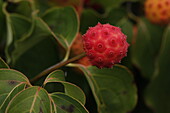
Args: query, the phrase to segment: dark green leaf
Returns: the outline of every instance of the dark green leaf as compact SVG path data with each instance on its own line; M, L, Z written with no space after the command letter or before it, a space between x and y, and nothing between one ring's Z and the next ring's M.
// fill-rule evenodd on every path
M2 10L3 8L3 0L0 0L0 56L3 55L4 55L4 51L6 39L6 21L5 16Z
M81 66L82 65L77 65L77 67L81 68L83 72L84 72L92 90L94 97L98 106L98 108L99 112L104 113L125 113L130 111L135 107L137 100L137 93L136 88L133 77L132 78L132 73L128 71L128 69L122 66L118 65L116 65L111 69L103 68L105 69L99 69L95 67L90 67L86 68Z
M51 29L56 35L59 38L57 38L59 42L60 42L63 47L67 49L72 43L79 29L79 22L78 17L75 11L72 7L64 7L62 8L54 8L47 10L45 14L44 14L42 18L48 25Z
M31 4L31 1L23 0L10 0L10 4L8 6L8 12L18 14L24 16L28 18L31 18L32 16L32 10L33 6L32 5L34 4Z
M48 84L46 83L54 82L58 82L63 84L64 85L65 93L66 94L76 99L82 103L83 104L85 104L85 96L82 90L77 86L71 83L65 81L65 76L63 71L61 70L57 70L48 75L45 81L44 80L44 85Z
M52 109L50 99L47 92L43 88L35 86L33 87L31 87L24 90L17 94L11 101L6 110L6 113L22 113L26 112L33 113L31 112L38 113L52 113Z
M163 29L162 27L152 24L147 20L145 19L141 19L138 26L138 32L135 43L132 46L132 60L135 65L140 69L143 76L147 78L151 78L153 74L155 66L155 61L156 57L157 57L161 42L162 39Z
M125 18L121 20L117 23L116 27L117 26L121 28L123 33L127 36L127 41L130 45L131 44L133 36L133 24L126 18Z
M73 98L65 94L61 93L53 93L54 94L51 94L52 99L53 99L54 110L55 112L53 113L88 113L88 112L84 106Z
M16 61L16 59L17 61L19 57L22 57L20 56L29 50L29 49L33 47L38 43L43 40L44 40L45 37L49 37L50 35L53 36L47 25L39 18L35 18L33 24L33 25L30 30L29 33L26 34L21 38L16 41L15 42L15 48L12 55L13 65ZM17 29L18 28L14 29L17 30ZM16 36L19 37L19 35Z
M108 8L108 10L114 7L119 7L123 2L132 1L139 1L137 0L93 0L100 4L107 10Z
M15 47L13 51L12 52L12 61L13 65L12 65L15 69L19 70L24 73L30 78L33 76L34 76L42 71L46 68L52 65L53 65L59 61L64 53L63 52L65 51L60 52L60 55L59 52L60 47L58 46L57 45L57 41L54 39L56 38L53 32L49 29L47 24L44 21L37 17L37 18L35 17L33 21L31 29L30 29L28 34L25 35L20 39L16 41L15 42Z
M113 25L117 25L117 21L118 23L123 17L124 19L124 17L126 13L124 9L122 8L114 8L116 9L112 9L108 14L102 15L99 14L93 10L89 9L83 10L83 12L81 16L81 25L80 30L83 35L89 27L93 27L94 26L99 22L103 24L109 23L109 24ZM89 20L91 21L86 21Z
M99 22L100 22L101 19L99 18L101 18L99 14L93 10L89 9L85 9L87 10L83 10L83 12L81 16L81 19L80 23L81 21L80 31L82 34L86 33L86 31L89 27L93 27L94 26ZM86 21L89 20L91 21Z
M170 52L169 54L170 46L170 26L168 26L165 32L159 55L157 60L158 60L156 69L153 77L154 77L148 87L146 91L146 94L145 99L149 107L151 107L155 112L156 113L170 113L170 87L169 89L170 81L170 73L169 69L170 59Z
M11 50L15 49L14 48L14 42L17 40L21 39L24 35L28 34L28 32L31 26L31 24L30 20L26 18L23 16L16 14L10 14L6 12L7 24L7 36L6 51L7 61L10 62L11 60Z
M131 42L132 44L133 32L133 24L126 18L121 19L119 22L118 22L116 26L120 27L121 28L123 33L127 36L127 41L130 45L129 49L128 50L127 57L123 58L121 62L121 64L125 65L126 66L130 69L134 68L133 67L131 59L131 46L132 48L131 44L132 46Z
M110 23L112 25L116 25L121 21L123 20L121 19L124 19L126 15L126 10L123 8L114 8L110 10L109 13L105 16L103 20L104 20L104 23Z
M1 57L0 58L0 68L9 68L9 67Z

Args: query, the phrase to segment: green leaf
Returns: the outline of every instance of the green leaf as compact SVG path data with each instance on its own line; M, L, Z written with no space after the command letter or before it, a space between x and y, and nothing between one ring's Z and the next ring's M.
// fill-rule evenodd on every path
M44 82L44 85L48 84L46 83L57 82L62 83L64 85L65 93L66 94L78 100L79 101L84 105L85 103L85 96L82 90L77 86L71 83L65 81L65 79L64 72L61 70L57 70L53 72L48 75Z
M135 43L132 46L132 61L140 70L143 76L149 79L150 78L154 75L153 74L155 66L155 60L158 54L158 52L160 48L161 40L162 40L163 28L159 26L152 24L146 19L141 19L138 26L138 31Z
M15 41L14 47L15 47L13 51L12 52L12 67L26 74L28 78L31 78L45 69L54 64L60 61L64 51L57 44L56 38L53 32L49 29L47 24L41 19L37 17L36 16L33 20L33 22L30 30L29 30L28 34L24 35L21 39ZM61 51L58 49L61 49L62 52L58 52Z
M94 26L99 22L103 24L109 23L109 24L113 25L117 25L117 21L118 22L123 19L126 13L124 9L122 8L114 8L110 10L107 14L103 15L99 14L93 10L89 9L83 10L83 12L81 16L81 25L80 30L83 35L89 27L93 27ZM86 21L89 20L91 21Z
M95 3L98 3L102 5L106 10L108 10L114 7L118 7L124 2L125 2L129 1L134 2L139 0L93 0L97 2Z
M93 66L86 68L82 66L77 64L73 64L72 66L76 66L80 68L84 73L88 81L91 88L98 107L98 111L102 113L125 113L130 111L135 107L137 100L137 92L133 77L131 72L126 68L124 66L116 65L111 69L106 68L102 69L99 69Z
M53 93L49 96L51 96L53 100L54 110L55 112L53 113L88 113L88 112L84 106L73 98L65 94L61 93Z
M1 51L4 51L5 44L6 38L6 21L5 16L2 10L3 8L3 0L0 0L0 56L1 56L3 52Z
M110 23L112 25L116 25L121 21L123 20L121 19L124 19L126 15L126 10L123 8L112 8L104 18L103 21L104 19L104 23Z
M21 15L15 14L9 14L10 21L8 21L11 25L12 30L13 34L13 41L18 40L25 35L26 35L31 27L31 20L30 20L27 18Z
M131 46L132 48L131 44L132 45L133 31L133 24L130 22L131 21L126 18L122 18L119 22L118 21L116 26L120 27L121 28L123 33L127 36L127 41L130 45L130 46L128 50L127 57L123 58L121 62L121 64L122 64L129 68L130 69L134 68L133 67L133 65L131 59Z
M19 39L29 31L31 25L31 21L27 18L24 16L17 14L10 13L7 11L8 4L6 3L4 3L3 8L4 13L6 16L7 32L7 37L6 52L8 58L10 53L7 51L10 51L13 47L13 42L18 39ZM6 60L10 60L8 62L11 60L9 59Z
M31 112L38 113L52 113L52 109L50 99L47 92L43 88L36 86L32 87L30 87L22 91L15 96L11 101L8 106L6 110L6 113L22 113L26 112L33 113Z
M2 101L2 103L0 107L0 112L5 113L5 111L9 103L14 96L21 91L25 89L26 85L27 84L21 83L17 85L7 94L7 93L2 95L1 97Z
M17 71L10 69L0 69L0 87L1 85L0 92L0 110L3 111L4 111L6 107L9 102L19 91L23 90L26 84L30 86L29 80L21 73Z
M9 67L1 57L0 58L0 68L9 68Z
M45 13L42 17L42 18L48 25L51 29L56 35L59 38L57 38L60 43L63 47L67 49L72 43L78 32L79 28L79 22L78 17L75 10L71 7L55 8L57 7L50 9L45 12Z
M150 108L151 107L155 112L156 113L170 113L170 92L169 88L170 82L170 73L169 69L170 59L170 53L168 52L170 49L170 24L165 31L164 34L163 40L161 46L160 52L158 57L157 59L157 63L155 72L153 78L151 82L147 88L145 98L146 102ZM160 103L163 103L161 106Z
M39 18L34 18L32 27L31 28L27 34L26 34L22 37L16 41L15 42L15 48L12 54L13 59L12 59L13 61L13 65L19 58L20 57L31 48L33 47L38 43L43 40L44 40L45 37L49 37L50 35L53 36L47 25ZM19 37L18 34L17 37Z
M86 33L86 31L89 27L93 27L94 26L99 22L100 22L101 18L99 14L93 10L89 9L84 9L81 16L81 22L80 20L81 24L80 27L80 31L82 34ZM91 21L86 21L89 20Z
M7 28L7 38L5 52L6 52L7 60L8 63L11 62L11 52L14 48L14 42L17 40L22 39L20 38L27 34L31 26L31 21L25 17L21 15L15 14L9 14L6 10L7 4L4 4L4 12L6 16Z
M41 15L51 6L53 5L48 3L50 2L47 0L42 0L44 1L40 0L32 0L34 1L26 0L10 0L10 5L8 7L8 11L12 13L16 13L24 16L28 18L32 18L32 14L35 15L33 14L39 15Z
M127 41L130 45L131 44L133 36L133 24L126 18L124 18L118 22L116 26L120 27L121 28L123 33L127 36Z
M17 14L21 15L30 19L32 16L32 14L33 10L32 12L33 6L31 5L34 5L30 3L33 3L31 1L23 0L10 0L10 5L8 5L8 12Z

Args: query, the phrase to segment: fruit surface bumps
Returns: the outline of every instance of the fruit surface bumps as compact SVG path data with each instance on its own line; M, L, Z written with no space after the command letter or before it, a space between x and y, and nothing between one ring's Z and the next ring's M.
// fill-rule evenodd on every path
M103 24L98 23L95 27L90 27L84 35L82 36L83 40L83 45L87 56L92 64L93 65L98 67L99 68L104 68L102 67L110 68L116 63L120 63L122 58L126 56L127 54L128 49L129 45L126 40L127 36L122 33L120 28L118 27L113 26L109 24Z
M145 13L147 18L153 23L162 25L167 24L170 22L170 0L146 0L145 3Z

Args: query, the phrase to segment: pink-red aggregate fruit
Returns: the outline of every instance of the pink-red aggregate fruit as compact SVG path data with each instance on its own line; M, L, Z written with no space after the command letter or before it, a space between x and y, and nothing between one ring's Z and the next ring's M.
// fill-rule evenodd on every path
M107 67L105 68L110 68L116 63L120 63L122 58L126 56L127 54L128 49L129 45L126 40L127 36L122 33L120 28L118 27L113 26L109 24L102 24L98 23L95 27L90 27L87 31L83 36L83 44L86 54L90 61L92 65L99 67L97 68L102 68Z
M169 23L170 23L170 0L146 0L144 5L145 7L144 6L146 16L151 22L156 24L165 25Z

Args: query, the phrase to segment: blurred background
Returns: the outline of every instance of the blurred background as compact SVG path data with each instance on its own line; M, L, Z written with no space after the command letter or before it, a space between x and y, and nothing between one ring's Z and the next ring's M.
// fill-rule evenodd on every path
M64 48L59 45L54 39L46 38L51 36L45 34L45 29L39 29L39 27L44 27L40 24L31 35L31 39L17 37L24 37L25 34L29 34L29 28L31 28L32 22L32 15L37 15L46 21L49 18L55 18L53 15L46 15L51 7L65 7L69 6L73 7L77 13L79 27L78 34L71 48L70 58L83 52L81 37L89 27L94 26L99 22L103 24L108 23L119 27L122 29L123 33L127 35L127 40L130 44L128 56L124 58L121 64L129 68L129 70L133 73L135 80L134 82L138 90L138 98L137 103L134 109L127 113L170 113L170 74L169 70L170 58L170 29L169 25L170 15L170 5L168 5L170 0L146 0L148 1L142 0L35 0L33 3L33 0L0 0L0 55L10 66L10 67L18 70L25 74L29 79L48 67L62 60L66 52ZM66 72L66 80L75 84L81 87L87 96L87 101L86 106L90 113L97 113L97 107L91 90L82 72L76 68L63 67L62 69ZM54 30L61 27L57 32L61 31L62 27L62 13L60 18L56 18L56 21L49 21L50 29ZM85 57L82 59L76 62L86 66L91 65ZM51 92L56 90L55 85L49 85L48 90ZM73 26L66 26L63 28L73 29ZM39 85L41 83L44 78L43 78L35 84ZM159 17L165 9L166 13L163 16ZM36 37L45 37L40 40L36 39ZM66 15L71 18L69 10ZM67 24L75 21L73 20L69 20ZM63 88L58 86L57 90L61 90ZM9 38L11 35L12 31L13 39ZM159 4L161 4L161 8L159 8ZM12 23L12 27L8 26Z

